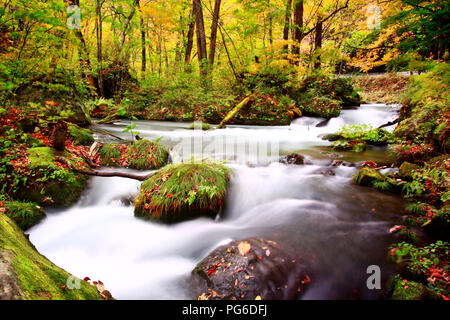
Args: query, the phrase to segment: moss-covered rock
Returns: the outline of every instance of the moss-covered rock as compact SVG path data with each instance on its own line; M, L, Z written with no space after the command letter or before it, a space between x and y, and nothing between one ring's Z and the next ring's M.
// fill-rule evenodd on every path
M129 167L141 170L157 169L163 166L167 163L169 154L167 148L158 142L154 142L149 140L139 140L130 146L127 153L127 157L129 165Z
M35 225L41 220L46 217L44 209L40 206L35 203L26 203L14 201L0 203L0 207L4 208L4 213L9 217L23 230L25 230Z
M67 152L59 154L49 147L36 147L27 150L29 163L26 167L26 172L28 177L24 185L17 192L14 197L21 200L40 203L48 201L56 205L68 206L77 200L86 186L88 178L83 175L73 171L62 165L58 165L55 161L55 155L61 155L68 159L74 166L86 169L88 167L84 160ZM19 168L16 170L23 170Z
M73 124L69 124L68 127L68 131L73 140L75 145L80 145L87 146L91 145L94 141L94 139L91 131L87 129L84 129L78 126Z
M34 247L15 223L5 215L0 214L0 299L17 300L21 299L32 300L100 300L101 298L96 288L87 282L79 280L80 288L72 290L66 287L67 280L72 276L62 269L56 266L36 251Z
M160 220L167 222L177 222L203 216L215 217L219 212L222 207L225 197L229 180L229 169L219 163L185 163L171 164L166 166L143 182L141 186L140 192L135 201L135 215L143 218Z
M339 140L333 142L332 147L335 150L340 151L344 151L361 152L365 151L367 147L366 143L363 141L353 141Z
M399 168L399 175L404 178L411 179L413 176L413 171L418 169L420 168L418 165L410 163L405 161L406 162L403 162Z
M100 155L102 164L108 166L120 166L120 164L127 164L127 158L128 146L119 144L104 144L99 150Z
M354 180L357 184L365 186L369 186L375 181L384 181L386 180L385 176L378 171L378 170L371 168L363 167L353 178Z
M193 122L188 129L193 130L201 130L205 131L213 129L213 128L210 124L203 122Z
M302 258L292 254L285 246L273 241L253 238L240 241L234 241L226 245L217 248L198 264L192 272L192 286L194 296L204 300L229 299L240 299L252 300L259 296L262 299L297 299L304 293L311 280L308 274L308 268Z
M322 96L315 95L311 95L313 96L303 98L299 106L303 114L321 117L328 119L331 118L340 116L341 107L338 101Z
M391 293L391 300L436 300L440 297L422 284L404 279L401 276L397 275L390 281L389 286L389 290Z

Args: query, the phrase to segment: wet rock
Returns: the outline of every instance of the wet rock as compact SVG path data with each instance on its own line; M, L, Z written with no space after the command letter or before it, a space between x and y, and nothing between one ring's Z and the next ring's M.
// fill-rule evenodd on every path
M355 167L356 165L354 163L346 161L338 160L334 160L331 165L331 166L336 167L342 166L349 167Z
M252 238L241 241L235 241L214 250L196 266L191 275L195 296L201 299L245 299L252 300L259 296L263 299L297 299L303 294L311 280L306 265L302 259L294 255L287 249L280 244L269 240Z
M413 175L413 171L418 169L420 168L418 165L410 163L405 161L406 162L403 162L399 168L399 175L404 178L411 179L412 179Z
M357 184L365 186L369 186L375 181L384 181L386 180L385 176L378 171L378 170L371 168L364 167L354 176L354 180Z
M295 164L300 165L305 163L304 158L304 157L296 153L293 153L291 154L281 158L280 161L281 163L288 164Z
M327 134L322 137L322 140L332 141L336 141L342 139L342 136L337 134Z
M329 121L329 119L326 119L322 121L317 124L316 127L323 127L327 125Z
M324 169L326 170L321 170L320 173L321 174L325 176L335 176L335 174L332 170L328 169Z
M134 203L136 195L134 194L129 194L127 195L118 197L111 200L111 202L118 201L124 206L130 206L134 205Z

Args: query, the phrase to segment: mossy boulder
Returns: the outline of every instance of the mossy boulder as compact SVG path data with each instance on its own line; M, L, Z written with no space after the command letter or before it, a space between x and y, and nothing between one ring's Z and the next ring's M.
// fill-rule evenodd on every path
M0 203L0 208L4 208L4 213L9 217L23 230L25 230L33 226L46 217L44 209L40 206L35 203L28 203L13 201L8 202Z
M423 285L423 284L412 281L407 280L398 275L396 275L390 282L388 286L388 291L390 291L392 300L438 300L439 296L435 293Z
M220 299L238 299L253 300L259 296L262 299L298 299L305 291L311 280L308 274L308 267L301 257L293 254L285 246L273 241L255 238L251 238L240 241L235 241L217 248L198 264L192 272L191 279L194 296L203 299L213 300Z
M341 140L344 138L341 135L337 134L327 134L322 137L322 140L325 140L333 142L336 141Z
M147 140L139 140L130 146L127 153L127 157L130 168L136 168L134 169L144 170L157 169L163 166L167 163L169 154L167 148L158 142Z
M75 145L89 146L90 145L94 142L94 137L93 139L92 131L85 129L73 124L69 124L68 127L68 131L73 140Z
M213 129L213 128L210 124L202 122L193 122L188 129L193 130L201 130L205 131Z
M378 181L384 181L386 180L385 176L378 171L378 170L371 168L364 167L353 177L354 181L358 184L364 186L368 186L372 185L373 182Z
M365 151L367 147L366 143L363 141L353 141L339 140L333 142L332 147L334 150L341 151L348 151L357 152L357 153Z
M117 144L105 144L100 148L99 152L101 159L103 165L116 167L128 167L140 170L148 170L157 169L163 166L168 162L169 154L168 149L157 141L152 141L143 139L137 141L131 145Z
M136 199L135 204L135 216L167 222L178 222L202 216L215 217L219 212L224 202L227 190L229 179L229 169L220 163L208 162L201 163L185 163L171 164L166 166L143 182L139 194Z
M59 155L64 157L70 161L74 166L86 169L88 167L84 160L67 152L58 153L49 147L36 147L27 150L29 163L26 167L28 178L26 182L14 196L18 199L38 203L47 202L57 205L67 206L75 202L85 188L87 183L88 178L84 175L77 173L62 165L58 165L55 161L55 156Z
M96 288L87 282L74 278L73 283L79 283L81 288L72 290L65 286L67 281L71 275L51 262L39 253L24 235L22 231L10 218L3 214L0 214L0 300L69 300L100 300L101 298Z
M338 101L322 96L314 95L308 98L304 98L299 106L303 114L308 115L322 117L327 119L340 116L341 107Z
M99 152L102 164L108 166L120 166L120 164L127 164L127 158L128 146L119 144L104 144L99 150Z
M399 168L399 175L404 178L411 179L412 179L413 175L413 171L419 169L420 167L416 164L414 164L404 161Z

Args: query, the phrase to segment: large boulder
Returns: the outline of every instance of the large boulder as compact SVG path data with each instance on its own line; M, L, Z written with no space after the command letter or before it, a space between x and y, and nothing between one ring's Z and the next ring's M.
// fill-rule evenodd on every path
M127 156L130 168L136 168L134 169L144 170L157 169L163 166L167 163L169 154L167 148L158 142L147 140L138 140L128 148Z
M414 164L404 161L399 168L399 175L403 178L412 179L414 170L416 170L420 168L417 164Z
M0 214L0 300L99 300L101 297L96 288L87 282L73 277L68 273L55 265L39 253L24 235L22 231L10 218L3 214ZM66 285L69 280L71 284L80 285L77 289L72 290Z
M229 178L229 169L220 163L210 162L204 162L200 163L185 163L171 164L166 166L143 182L139 194L136 199L135 204L135 215L147 219L154 219L167 222L178 222L202 216L214 217L218 214L222 207L225 199Z
M15 199L26 201L39 203L43 202L66 206L76 202L86 186L88 178L86 176L73 171L65 165L56 161L56 156L62 156L68 159L73 166L83 169L88 169L88 165L82 159L67 152L58 152L49 147L36 147L27 149L27 164L14 166L14 170L28 179L23 179L23 185L17 190L12 192Z
M385 181L386 179L384 175L382 174L377 170L372 168L364 167L354 176L354 181L358 184L364 186L370 186L373 182L378 181Z
M307 272L307 268L302 259L296 256L274 241L253 238L240 241L235 241L217 248L198 264L192 272L193 293L200 299L244 299L249 300L260 299L298 299L305 291L311 279Z

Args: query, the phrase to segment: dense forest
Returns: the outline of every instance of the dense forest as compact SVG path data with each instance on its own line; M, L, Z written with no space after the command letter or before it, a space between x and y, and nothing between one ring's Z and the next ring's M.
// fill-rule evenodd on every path
M448 300L450 296L449 117L450 57L448 35L450 31L450 2L446 0L176 0L55 0L0 0L0 299L107 299L341 299ZM368 278L374 265L382 274L370 287ZM179 151L181 145L194 140L193 149ZM125 267L132 276L126 281L119 274ZM152 270L156 273L143 281L145 270Z

